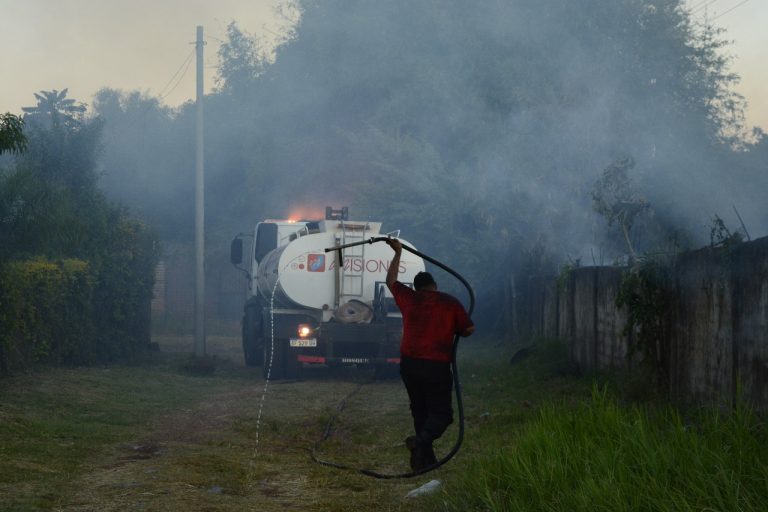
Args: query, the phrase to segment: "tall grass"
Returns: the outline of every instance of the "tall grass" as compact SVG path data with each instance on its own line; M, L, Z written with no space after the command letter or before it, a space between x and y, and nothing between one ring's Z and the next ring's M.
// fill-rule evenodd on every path
M743 407L724 413L713 410L702 410L685 419L672 407L656 408L620 405L605 391L594 388L591 399L574 406L548 404L541 406L538 416L521 434L514 445L499 448L491 445L475 459L460 481L451 485L446 496L448 508L455 510L527 511L768 511L768 437L765 424L749 408Z

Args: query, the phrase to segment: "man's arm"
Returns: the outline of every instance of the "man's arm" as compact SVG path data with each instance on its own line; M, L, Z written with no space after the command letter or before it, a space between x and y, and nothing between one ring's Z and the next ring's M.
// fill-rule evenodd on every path
M455 313L454 320L456 323L456 332L463 337L467 337L473 334L475 330L475 326L471 319L462 305L456 299L455 306Z
M395 253L389 265L386 278L386 283L391 292L397 278L399 271L400 260L402 251L402 245L400 241L394 238L389 238L386 242L394 251Z

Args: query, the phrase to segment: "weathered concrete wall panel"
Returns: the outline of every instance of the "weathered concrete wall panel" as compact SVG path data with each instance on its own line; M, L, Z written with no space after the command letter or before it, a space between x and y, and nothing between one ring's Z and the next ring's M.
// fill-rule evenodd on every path
M569 273L556 287L557 293L558 309L557 330L557 338L565 340L569 340L573 338L574 332L574 282L573 273Z
M684 254L677 259L668 282L662 284L664 294L670 298L670 309L662 313L663 330L658 341L658 363L668 376L671 396L691 402L730 402L743 398L762 408L768 407L768 237L732 247L709 248ZM576 269L558 283L554 278L528 280L528 289L521 293L519 313L530 317L527 324L528 337L556 337L570 342L572 360L583 370L612 369L630 369L634 364L627 363L628 347L636 332L624 335L629 313L616 305L624 270L612 267L585 267Z
M542 288L541 333L544 338L553 339L557 337L558 322L557 318L558 314L558 306L559 302L557 296L557 285L555 280L548 279L546 283L543 283Z
M735 389L742 397L754 403L768 404L768 238L763 238L754 242L740 246L734 253L731 265L733 272L734 291L733 298L733 309L739 313L734 316L733 329L733 340L735 348Z
M687 397L697 401L730 400L733 379L732 334L732 320L730 272L725 249L712 250L706 249L689 253L680 257L676 265L673 286L674 306L671 312L671 339L663 341L673 352L669 369L671 392L675 397Z
M614 267L598 267L597 271L596 294L596 333L595 346L597 367L615 370L627 368L627 341L624 334L624 330L627 323L627 314L625 308L619 308L616 303L622 280L622 270Z
M597 306L596 301L597 267L586 267L573 270L573 305L574 311L573 324L572 355L579 368L584 371L591 371L596 369L595 348L596 332Z

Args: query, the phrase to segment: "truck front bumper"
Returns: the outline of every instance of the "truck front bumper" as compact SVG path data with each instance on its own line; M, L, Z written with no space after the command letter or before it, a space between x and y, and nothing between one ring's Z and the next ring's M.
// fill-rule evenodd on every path
M332 365L337 364L341 365L352 364L400 364L400 358L372 357L332 357L305 355L299 354L297 356L297 360L302 363L317 364L328 364Z

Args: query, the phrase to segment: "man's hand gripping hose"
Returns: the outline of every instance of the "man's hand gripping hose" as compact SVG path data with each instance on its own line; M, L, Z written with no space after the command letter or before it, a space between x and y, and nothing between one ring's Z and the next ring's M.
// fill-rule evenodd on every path
M460 335L456 334L453 341L452 356L451 364L459 419L457 439L452 448L446 455L433 464L420 470L397 474L385 474L372 470L344 465L321 459L317 456L316 451L320 443L329 437L331 421L327 427L323 438L310 449L310 453L312 460L320 464L339 469L355 471L368 476L380 479L387 479L410 478L433 471L448 462L459 450L463 441L465 426L465 418L459 377L456 360L457 351ZM444 270L458 279L467 290L469 297L469 305L467 311L471 317L475 303L475 297L473 289L463 276L441 262L407 245L402 245L403 249L427 261ZM339 261L343 261L342 250L346 248L364 244L371 244L379 242L385 242L391 238L384 236L380 236L361 241L325 249L325 252L338 251ZM358 387L353 394L357 392Z

